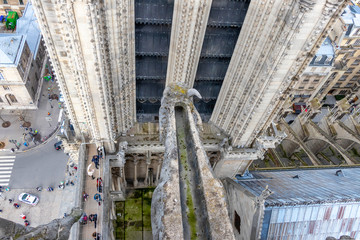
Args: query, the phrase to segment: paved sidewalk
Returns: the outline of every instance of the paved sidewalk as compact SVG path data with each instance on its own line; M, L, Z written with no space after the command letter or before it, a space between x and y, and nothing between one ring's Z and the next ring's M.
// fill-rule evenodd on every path
M5 110L0 110L0 115L3 120L11 122L11 126L7 128L3 128L0 123L0 142L4 142L5 146L0 152L9 153L13 147L17 151L26 151L35 147L45 141L57 131L59 116L61 109L58 100L49 100L49 95L56 94L59 96L59 91L56 82L49 81L49 82L44 81L40 96L37 110L14 110L14 113L12 114ZM30 122L31 126L27 129L19 127L23 122L20 118L20 112L26 122ZM39 135L35 137L35 143L33 142L32 137L28 133L31 127L33 131L37 130ZM16 140L20 145L19 150L17 150L16 145L8 140ZM24 146L25 140L30 146ZM24 137L24 133L28 134Z
M30 227L35 227L44 224L46 224L55 219L63 217L65 212L69 213L73 206L75 193L74 192L75 186L69 186L71 187L66 186L65 189L54 188L54 192L50 192L43 190L40 192L35 189L13 189L8 192L2 193L2 197L0 199L0 208L3 212L0 212L0 217L20 224L24 224L24 220L20 216L21 214L25 214L27 219L30 223ZM35 206L30 205L23 203L18 200L18 196L22 193L26 192L36 196L40 199L39 203ZM13 205L14 202L20 204L20 208L16 209ZM10 198L14 200L12 203L8 203Z
M83 203L83 211L87 214L88 218L90 214L97 214L97 222L96 229L93 222L88 221L86 225L81 225L80 235L80 239L93 239L92 235L94 232L101 233L101 227L102 213L103 201L100 207L94 199L94 194L99 193L97 190L97 178L102 177L103 173L101 172L103 161L103 159L100 159L99 163L99 169L96 169L94 164L92 164L92 168L95 169L94 174L95 180L88 176L86 170L86 178L84 184L84 191L89 195L88 200ZM85 165L86 169L91 162L93 155L97 155L96 146L93 144L88 146L88 159ZM102 200L104 194L100 193Z

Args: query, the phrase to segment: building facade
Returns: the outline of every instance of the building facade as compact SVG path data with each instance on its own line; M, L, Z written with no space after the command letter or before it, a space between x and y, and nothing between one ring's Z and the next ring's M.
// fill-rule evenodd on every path
M42 36L38 27L36 19L33 12L31 4L28 4L22 18L18 19L16 33L7 34L3 33L0 34L1 44L0 48L1 53L0 68L0 95L1 99L0 104L0 108L4 110L13 110L36 109L42 84L42 77L47 59L45 47L42 41Z
M8 14L8 12L13 11L17 12L19 16L22 16L24 11L25 11L25 8L28 1L26 0L3 0L1 1L0 2L0 15L7 16Z

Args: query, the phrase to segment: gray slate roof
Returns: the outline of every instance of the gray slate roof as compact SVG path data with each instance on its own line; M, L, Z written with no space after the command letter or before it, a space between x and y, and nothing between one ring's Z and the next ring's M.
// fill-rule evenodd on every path
M0 65L4 65L15 64L16 66L18 59L17 60L18 55L20 49L21 50L23 46L22 42L24 37L22 35L8 34L1 34L0 37Z
M41 37L41 32L35 15L33 9L32 5L29 1L25 9L23 16L17 20L17 24L16 31L19 34L25 35L26 37L26 41L30 49L30 50L34 55L34 60L36 57L36 55L38 47L40 43Z
M251 172L254 177L253 179L243 180L238 180L236 181L255 195L260 195L267 185L272 192L274 193L266 199L265 206L297 205L308 204L312 204L326 202L360 201L360 168L345 168L341 169L343 176L338 176L335 174L338 169L322 169L300 170L264 171L255 171ZM300 178L292 178L297 175Z

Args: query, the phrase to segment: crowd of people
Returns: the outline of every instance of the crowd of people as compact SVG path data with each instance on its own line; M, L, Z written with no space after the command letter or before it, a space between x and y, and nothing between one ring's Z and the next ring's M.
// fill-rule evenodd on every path
M96 179L96 192L93 197L93 198L97 203L99 207L103 201L102 195L103 189L103 181L101 177L102 176L96 177L94 176L95 170L100 168L100 161L103 157L103 149L98 147L97 151L97 155L93 155L92 158L91 163L88 165L87 170L88 175L91 179L91 181ZM84 224L84 225L88 223L88 221L93 222L94 222L95 231L97 227L98 214L96 213L91 214L88 216L85 212L81 218L80 223ZM97 232L93 232L92 237L95 239L93 240L97 240L101 239L101 235ZM85 203L88 199L89 195L87 192L83 191L83 200ZM91 201L88 203L91 204Z

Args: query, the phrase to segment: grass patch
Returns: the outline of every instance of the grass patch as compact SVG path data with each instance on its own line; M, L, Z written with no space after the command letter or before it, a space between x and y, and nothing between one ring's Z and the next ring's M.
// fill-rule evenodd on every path
M113 222L115 230L116 239L142 239L142 232L151 231L151 200L154 188L148 188L144 189L139 189L135 190L128 195L126 201L115 202L115 206L117 217Z

